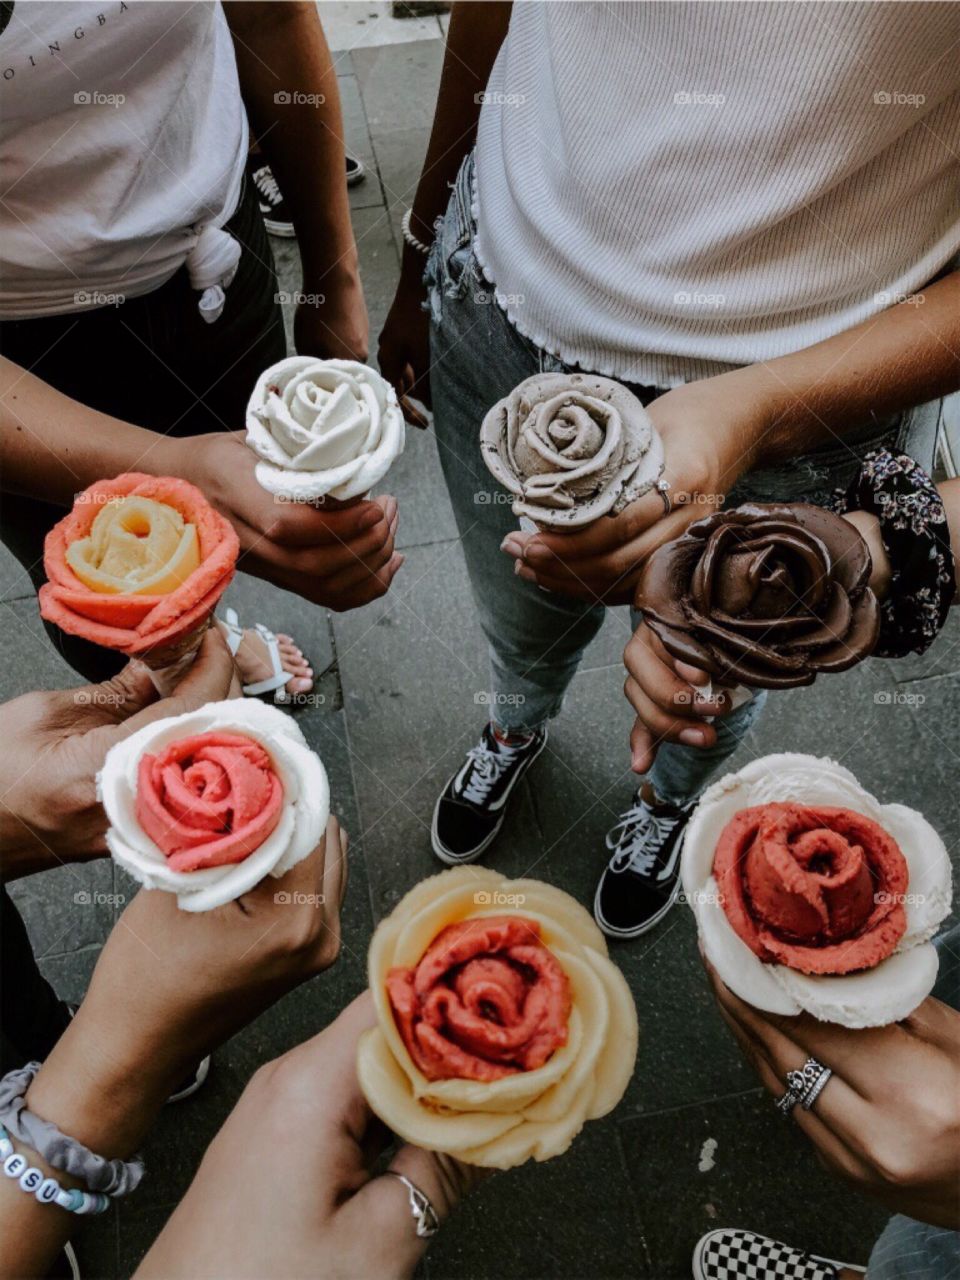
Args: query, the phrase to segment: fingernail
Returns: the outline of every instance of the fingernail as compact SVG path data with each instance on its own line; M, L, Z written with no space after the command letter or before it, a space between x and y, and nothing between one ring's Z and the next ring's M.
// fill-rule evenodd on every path
M701 730L689 728L683 730L679 735L679 741L686 745L699 746L703 744L704 736Z
M518 558L522 556L523 550L522 546L508 535L504 539L501 544L500 549L507 554Z

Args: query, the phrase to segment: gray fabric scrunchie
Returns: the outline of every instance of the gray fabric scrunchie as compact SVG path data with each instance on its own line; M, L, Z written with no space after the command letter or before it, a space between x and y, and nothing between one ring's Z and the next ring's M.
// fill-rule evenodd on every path
M114 1197L127 1194L136 1188L144 1174L144 1164L139 1155L130 1161L115 1159L109 1160L92 1152L76 1140L65 1135L52 1123L41 1119L27 1109L24 1096L40 1068L40 1062L30 1062L20 1069L10 1072L0 1080L0 1122L13 1138L33 1149L51 1166L82 1181L91 1192L98 1192Z

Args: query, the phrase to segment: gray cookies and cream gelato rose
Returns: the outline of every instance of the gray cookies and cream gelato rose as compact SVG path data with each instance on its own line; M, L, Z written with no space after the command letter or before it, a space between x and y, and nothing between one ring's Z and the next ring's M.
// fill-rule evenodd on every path
M664 467L663 445L641 402L620 383L603 377L578 373L545 373L526 379L488 411L481 428L481 450L488 469L514 496L513 513L533 519L539 527L578 529L605 515L615 515L654 486Z
M274 364L259 377L247 407L247 444L261 459L256 468L257 481L264 489L287 501L314 502L327 497L343 502L364 497L384 476L405 445L405 422L393 387L374 369L355 361L294 356Z

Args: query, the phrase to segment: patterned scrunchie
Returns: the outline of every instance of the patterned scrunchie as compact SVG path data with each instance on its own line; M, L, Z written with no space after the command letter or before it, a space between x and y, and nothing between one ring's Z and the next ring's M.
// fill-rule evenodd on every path
M931 477L908 455L883 448L867 453L860 471L846 491L838 491L829 505L839 514L862 509L876 516L892 570L890 591L881 608L881 630L873 656L902 657L911 652L923 653L944 626L957 589L954 560L944 505Z

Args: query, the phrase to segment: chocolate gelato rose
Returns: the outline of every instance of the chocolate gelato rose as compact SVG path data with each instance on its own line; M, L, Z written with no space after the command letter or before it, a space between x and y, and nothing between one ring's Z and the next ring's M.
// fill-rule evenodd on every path
M694 522L681 537L660 547L646 562L638 587L635 604L670 654L729 684L739 683L754 688L788 688L812 683L818 673L845 671L870 653L876 642L879 625L879 604L867 584L871 570L870 552L857 530L841 518L812 504L747 505Z
M481 428L481 452L490 471L516 497L511 510L534 521L541 527L580 528L605 515L614 515L652 488L663 470L663 447L654 426L639 400L621 384L606 378L585 374L547 373L527 378L487 413Z

